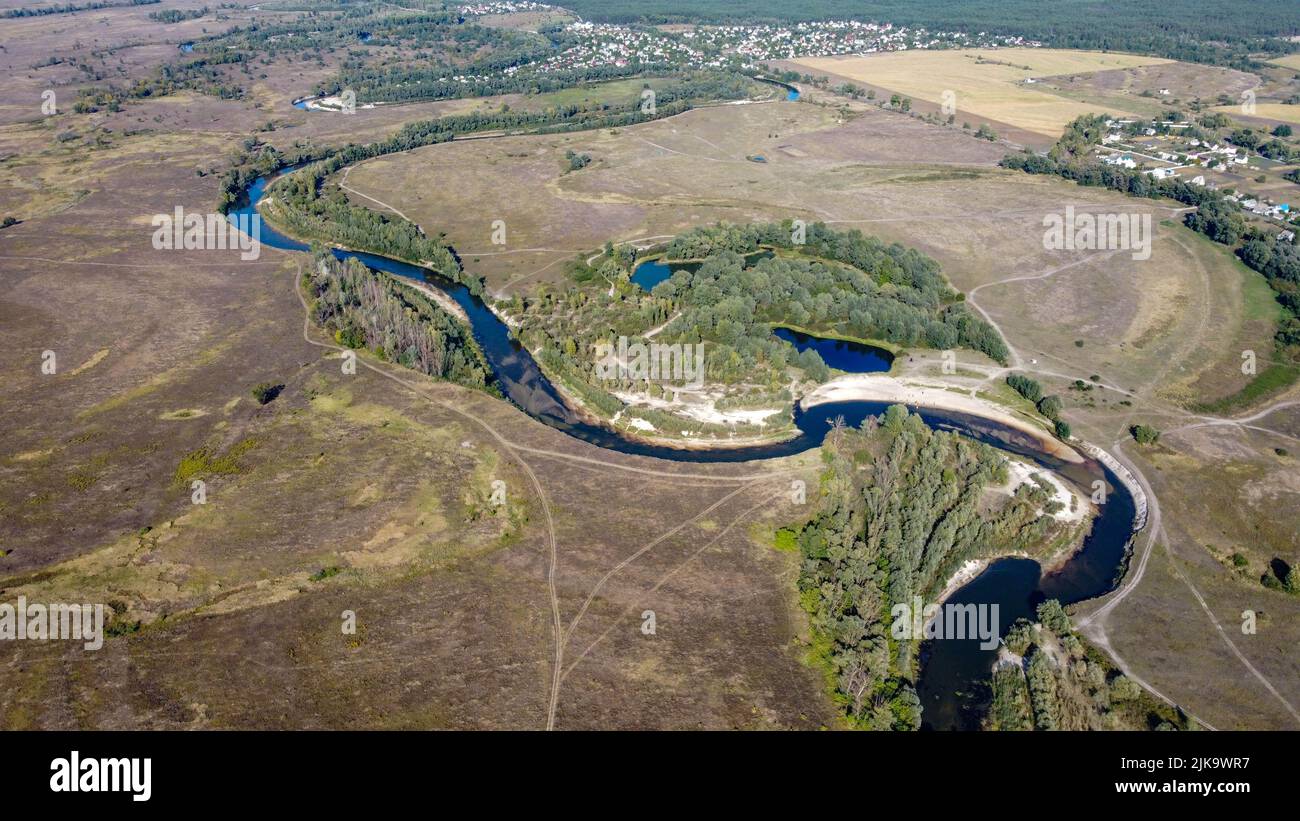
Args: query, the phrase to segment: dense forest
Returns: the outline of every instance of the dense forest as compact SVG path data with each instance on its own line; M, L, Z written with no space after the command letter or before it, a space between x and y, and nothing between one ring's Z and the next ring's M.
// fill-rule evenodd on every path
M1008 353L1000 334L961 304L963 296L950 287L935 260L896 243L886 244L855 229L840 233L819 222L804 226L803 242L796 244L791 222L737 226L728 224L698 228L672 239L666 252L670 259L697 259L723 252L746 255L766 246L792 251L795 255L760 261L749 274L734 270L718 270L708 292L701 291L703 266L693 276L683 270L655 291L670 299L681 290L684 304L707 309L707 300L740 300L758 321L787 322L814 330L833 330L856 337L941 349L963 347L979 351L1004 364ZM716 325L716 316L701 316L693 327Z
M605 22L715 22L744 23L831 19L854 19L949 31L1017 35L1055 47L1116 50L1157 55L1174 59L1247 67L1255 63L1249 55L1260 52L1283 53L1296 49L1283 39L1300 33L1300 5L1290 0L1253 0L1248 11L1236 0L1083 0L952 0L940 3L924 0L810 0L793 4L779 0L568 0L564 5L588 19Z
M822 500L816 514L798 530L795 538L802 560L798 584L801 606L810 614L814 657L827 671L846 722L862 729L919 729L922 711L914 689L917 673L917 642L891 636L891 606L911 603L915 595L931 603L963 561L1021 551L1040 556L1070 536L1049 514L1054 507L1045 490L1035 484L1026 484L990 505L985 489L1008 481L1006 461L995 449L953 433L934 430L898 404L879 417L868 418L860 429L836 428L823 444Z
M1012 626L1005 638L1003 653L991 676L989 702L982 728L998 731L1055 730L1162 730L1197 729L1196 723L1181 712L1152 697L1136 683L1115 669L1100 651L1078 638L1059 602L1050 599L1037 606L1037 623L1022 619Z
M379 357L431 376L475 388L485 388L489 379L489 370L465 326L412 287L398 282L387 273L370 270L353 257L341 262L321 247L314 250L315 271L303 277L313 298L310 309L314 321L332 333L336 342L352 349L368 349Z

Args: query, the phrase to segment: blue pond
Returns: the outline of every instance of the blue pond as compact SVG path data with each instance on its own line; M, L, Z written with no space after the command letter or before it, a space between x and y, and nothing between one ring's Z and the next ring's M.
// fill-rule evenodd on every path
M647 291L652 291L655 286L671 277L672 271L668 265L658 259L654 259L642 263L636 266L631 277L632 282Z
M699 268L700 262L679 262L665 263L661 257L644 261L636 265L629 280L647 291L652 291L654 287L670 278L673 273L680 270L693 271ZM760 259L773 257L772 251L761 250L745 255L748 265Z
M850 373L886 372L891 369L893 358L892 354L884 349L856 342L818 337L781 327L774 329L774 335L792 344L799 351L811 349L817 352L828 366Z

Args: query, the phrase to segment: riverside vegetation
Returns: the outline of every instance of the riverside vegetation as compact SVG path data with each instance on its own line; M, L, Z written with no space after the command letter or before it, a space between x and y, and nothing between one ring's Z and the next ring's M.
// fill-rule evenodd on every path
M825 670L829 686L847 724L863 729L919 729L922 712L915 688L918 671L918 641L891 636L891 606L912 603L914 595L934 602L948 580L965 561L1022 552L1041 557L1059 550L1077 535L1077 528L1052 517L1059 508L1042 483L1024 483L1009 496L988 494L990 488L1008 483L1006 460L996 449L952 433L933 430L903 406L894 405L878 418L869 416L860 429L836 428L823 443L822 499L814 516L800 527L778 532L778 544L797 545L802 560L798 583L800 605L809 615L812 632L811 659Z
M1148 694L1141 686L1118 671L1101 652L1074 633L1068 616L1056 600L1048 600L1038 606L1036 623L1021 618L1008 631L1000 659L991 676L989 704L982 725L985 730L1012 731L1043 730L1158 730L1197 729L1196 723L1185 714Z
M772 334L772 326L791 324L809 332L944 349L962 347L979 350L998 361L1005 361L1007 347L994 329L963 306L961 295L950 287L933 258L897 244L887 244L856 231L836 232L821 224L806 226L806 243L794 244L790 222L700 227L676 236L666 245L665 258L690 261L688 265L669 263L675 273L648 293L629 280L637 262L635 251L610 247L595 267L580 263L573 268L572 285L557 293L542 289L529 296L517 294L499 306L519 323L519 336L546 369L597 410L610 416L624 410L653 422L663 415L626 406L613 392L631 392L657 400L672 389L637 378L601 379L597 351L622 336L665 344L704 345L706 382L724 393L716 407L771 407L774 401L787 407L800 384L826 381L831 371L814 350L800 351Z
M310 308L313 320L332 333L336 342L352 349L367 349L380 358L429 375L475 388L485 388L490 378L489 371L467 328L416 290L400 283L386 273L369 269L353 257L341 262L322 249L317 249L314 273L304 275L305 284L313 298Z

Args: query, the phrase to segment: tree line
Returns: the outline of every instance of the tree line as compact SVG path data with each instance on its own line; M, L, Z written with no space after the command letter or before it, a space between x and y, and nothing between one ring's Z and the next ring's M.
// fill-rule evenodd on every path
M1194 62L1224 65L1247 70L1260 66L1259 56L1285 54L1296 49L1287 39L1300 30L1300 7L1290 0L1254 0L1247 15L1236 0L1166 0L1158 4L1142 0L1078 0L1045 4L1039 0L952 0L940 4L927 0L893 0L886 4L864 4L855 0L804 0L796 5L778 0L760 0L739 4L725 0L570 0L564 4L590 21L651 24L717 22L745 24L827 19L859 19L934 30L1021 36L1053 47L1132 52Z
M312 300L310 306L311 316L316 323L331 332L336 342L351 349L367 349L380 358L431 376L479 389L486 387L492 376L467 327L415 289L400 283L387 273L371 270L353 257L340 261L321 246L314 250L315 271L304 275Z

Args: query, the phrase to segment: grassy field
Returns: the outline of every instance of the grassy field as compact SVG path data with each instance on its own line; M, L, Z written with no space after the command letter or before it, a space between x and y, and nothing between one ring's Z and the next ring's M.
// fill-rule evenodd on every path
M1180 108L1198 101L1213 103L1222 95L1237 101L1243 92L1260 87L1260 78L1252 74L1225 68L1180 62L1163 62L1132 67L1048 77L1041 80L1038 89L1108 111L1119 111L1154 117L1171 108Z
M1294 70L1300 71L1300 54L1292 54L1273 59L1269 61L1270 63Z
M1300 105L1291 105L1280 103L1257 103L1251 118L1265 120L1270 122L1287 123L1300 126ZM1213 110L1232 116L1240 117L1243 113L1240 105L1217 107Z
M933 103L943 103L946 91L955 94L955 105L962 114L1008 124L1047 136L1059 136L1066 124L1081 115L1103 110L1084 102L1068 99L1025 83L1026 79L1104 71L1167 62L1161 59L1131 55L1043 49L1002 49L998 50L971 50L909 51L847 57L808 58L795 61L811 72L829 72Z

